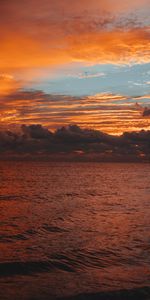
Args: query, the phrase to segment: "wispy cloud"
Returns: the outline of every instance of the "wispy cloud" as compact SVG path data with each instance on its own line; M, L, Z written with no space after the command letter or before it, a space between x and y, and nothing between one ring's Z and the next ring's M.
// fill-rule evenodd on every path
M99 63L126 63L145 62L149 61L149 32L146 20L147 20L148 1L127 1L125 5L121 4L119 0L99 1L90 1L84 0L70 3L68 0L58 1L37 0L7 1L0 2L0 12L1 16L0 21L1 55L1 69L39 67L61 64L76 61ZM146 9L142 11L143 16L141 19L139 13L141 7Z
M22 82L20 80L16 80L11 74L3 73L1 73L0 76L0 96L3 95L9 94L10 93L14 91L16 91L16 89L18 89L21 85L22 87Z
M81 72L77 74L71 74L73 75L70 74L67 76L76 78L80 79L84 79L93 78L105 77L107 75L103 72L99 72L93 73L87 72L81 73Z
M102 130L107 133L118 134L124 131L140 130L141 128L150 129L149 120L145 117L149 116L147 112L141 114L139 111L139 107L135 106L135 102L143 97L146 99L149 95L131 97L119 94L103 93L91 96L79 97L60 95L53 95L47 94L42 91L23 91L19 90L15 92L0 98L0 104L1 126L7 126L13 124L23 124L40 123L51 129L55 129L63 125L67 125L71 123L78 124L82 127L94 128Z

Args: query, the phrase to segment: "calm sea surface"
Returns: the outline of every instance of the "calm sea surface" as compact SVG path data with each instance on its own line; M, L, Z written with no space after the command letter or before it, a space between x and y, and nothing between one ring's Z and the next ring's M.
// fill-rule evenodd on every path
M150 165L146 164L61 163L34 162L0 162L0 300L42 300L53 299L82 294L79 298L86 299L150 299Z

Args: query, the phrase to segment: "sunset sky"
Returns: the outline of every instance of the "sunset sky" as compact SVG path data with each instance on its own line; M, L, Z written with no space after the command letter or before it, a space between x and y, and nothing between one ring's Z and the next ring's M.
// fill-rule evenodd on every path
M0 121L0 128L16 128L23 124L40 124L47 127L52 131L64 125L77 124L82 128L97 129L104 132L117 135L127 131L140 131L141 129L150 130L150 37L149 16L150 9L149 0L134 0L130 1L108 0L78 0L74 1L66 0L0 0Z

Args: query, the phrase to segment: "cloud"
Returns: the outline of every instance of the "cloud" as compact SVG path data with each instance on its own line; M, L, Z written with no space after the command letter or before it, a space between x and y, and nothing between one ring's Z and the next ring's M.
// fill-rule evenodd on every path
M141 105L137 103L136 104L137 109L138 109L142 112L142 116L145 117L150 117L150 108L148 107L144 107Z
M143 111L143 117L150 117L150 108L146 107L145 107Z
M34 125L28 125L30 126L24 125L21 126L22 131L25 135L34 139L42 139L49 138L51 136L51 132L47 129L38 124L37 125L33 124Z
M144 129L150 129L150 125L147 118L143 118L141 113L139 112L142 108L140 103L140 110L139 106L135 105L135 101L147 101L149 95L131 97L126 95L107 93L100 93L92 96L76 97L64 95L53 95L45 93L41 90L21 90L19 89L7 95L0 96L0 112L1 122L0 127L11 128L14 124L19 126L23 123L26 125L39 123L53 131L53 130L64 125L66 126L70 124L78 124L81 128L85 127L97 129L112 134L120 134L125 131L134 131Z
M150 99L150 94L144 94L146 95L135 96L134 99L140 100L143 99Z
M94 78L103 77L107 75L103 72L98 72L94 73L84 72L85 73L80 73L73 75L69 75L69 77L74 77L79 79L83 79Z
M50 66L77 61L97 63L126 63L145 62L149 61L149 33L147 23L147 15L149 0L142 1L138 0L130 1L126 1L124 4L117 0L101 1L95 1L86 0L71 2L68 0L59 1L49 0L23 0L18 3L18 0L10 1L0 1L0 27L1 49L1 69L5 71L16 68L35 68L39 67Z
M110 69L101 67L102 72L97 68L87 72L79 71L79 67L75 69L75 77L82 80L68 78L63 74L59 82L59 76L52 82L54 70L63 69L69 63L72 67L82 65L80 69L85 70L85 65L104 64L115 64L129 65L150 62L150 45L149 40L150 34L148 25L149 19L149 0L122 1L116 0L82 0L78 1L62 0L12 0L0 0L0 35L1 47L0 84L0 127L9 129L13 127L18 127L22 124L33 127L24 127L25 135L30 136L30 144L33 137L45 136L42 143L46 142L48 132L34 124L40 124L52 131L64 125L77 124L82 128L86 127L100 130L110 134L120 134L125 131L137 131L150 129L149 120L149 108L143 110L141 115L138 108L134 105L136 100L145 106L148 101L148 95L141 95L133 96L121 94L120 90L125 90L125 84L116 72L110 72L105 81L105 70ZM105 92L90 96L77 97L44 93L42 89L51 90L49 84L54 85L59 92L64 79L64 89L66 93L70 90L68 86L75 82L72 90L81 90L92 79L91 90L98 92L98 84L102 85ZM138 88L142 94L142 88L133 85L128 87L129 94L133 95L133 91ZM112 75L116 79L118 90L113 86L115 81L109 79ZM129 78L132 74L136 85L141 84L131 71ZM36 86L37 80L40 87L37 91L29 89ZM147 79L140 81L148 83ZM116 95L110 92L116 90ZM51 75L48 75L50 69Z
M150 131L131 132L127 132L117 137L95 130L83 129L76 125L71 125L57 129L54 133L50 132L45 128L37 124L27 126L23 124L18 133L9 130L5 131L0 131L0 159L20 159L27 158L31 159L60 160L74 160L119 161L150 161L149 148Z
M1 73L0 76L0 95L5 95L14 91L19 88L22 84L22 82L18 80L14 80L16 79L10 74L5 73Z
M148 28L140 28L138 29L133 29L126 31L117 30L101 32L81 34L75 35L70 38L68 50L73 59L77 61L90 61L96 63L116 63L125 64L141 62L149 62L149 53L150 49L149 40L149 33Z

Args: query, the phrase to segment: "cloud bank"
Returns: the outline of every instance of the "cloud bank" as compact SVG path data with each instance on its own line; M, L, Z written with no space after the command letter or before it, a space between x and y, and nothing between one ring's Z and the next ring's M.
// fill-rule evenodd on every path
M38 124L34 124L30 125L22 125L18 133L10 131L0 131L0 159L5 160L22 159L40 160L60 161L62 160L69 161L120 161L126 162L133 161L150 161L150 155L149 151L150 143L150 131L131 132L127 132L119 136L115 136L109 135L100 131L86 129L82 129L76 125L71 125L67 127L62 127L54 132L52 133L46 128Z

